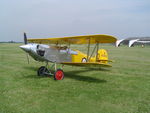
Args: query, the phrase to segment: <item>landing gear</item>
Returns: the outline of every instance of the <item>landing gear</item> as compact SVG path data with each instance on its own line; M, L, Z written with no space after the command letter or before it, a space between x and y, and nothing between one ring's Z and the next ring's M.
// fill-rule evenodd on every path
M57 70L54 74L54 79L57 80L62 80L64 78L64 74L63 70L59 69L57 69Z
M64 76L64 73L62 69L57 69L57 67L56 63L53 64L50 68L50 69L54 68L55 72L54 70L53 72L48 69L48 63L47 61L46 66L42 66L38 69L37 74L39 76L45 77L48 76L54 76L54 80L63 80Z
M38 69L37 74L39 76L43 76L41 77L47 76L49 71L48 70L45 66L42 66Z

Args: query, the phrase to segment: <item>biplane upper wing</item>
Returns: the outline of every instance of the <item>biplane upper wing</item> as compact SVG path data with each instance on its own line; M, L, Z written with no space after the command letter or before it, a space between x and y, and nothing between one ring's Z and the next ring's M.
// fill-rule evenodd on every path
M90 44L101 43L112 43L116 42L116 38L114 37L113 36L100 34L101 35L92 35L76 36L69 37L55 38L49 38L33 39L28 39L28 42L34 43L47 44L67 44L65 43L74 44L88 44L90 39Z
M77 66L90 67L113 67L111 65L103 63L93 62L84 62L86 63L80 62L62 62L64 63L60 63L66 65Z

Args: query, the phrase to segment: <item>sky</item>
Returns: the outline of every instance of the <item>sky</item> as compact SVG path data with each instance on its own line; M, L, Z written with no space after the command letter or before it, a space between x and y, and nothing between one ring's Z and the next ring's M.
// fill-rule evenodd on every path
M102 34L106 34L114 36L118 38L118 39L122 39L130 37L141 37L150 36L150 0L0 0L0 41L23 41L23 32L27 33L28 38L44 38L59 37L72 36L85 35Z

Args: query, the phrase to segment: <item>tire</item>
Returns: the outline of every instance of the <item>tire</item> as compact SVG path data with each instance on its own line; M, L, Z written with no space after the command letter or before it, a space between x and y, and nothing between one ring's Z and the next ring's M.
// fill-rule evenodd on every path
M86 58L82 58L82 61L80 62L84 63L88 61L87 60Z
M64 78L64 74L63 70L59 69L57 69L57 70L54 74L54 80L63 80Z
M42 66L38 69L37 74L38 76L42 76L43 77L48 75L49 74L45 74L49 72L47 68L44 66Z

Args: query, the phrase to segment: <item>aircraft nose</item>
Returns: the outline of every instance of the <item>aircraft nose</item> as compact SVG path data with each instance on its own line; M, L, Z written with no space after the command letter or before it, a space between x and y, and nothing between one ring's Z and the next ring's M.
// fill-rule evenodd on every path
M20 48L27 52L31 51L30 50L30 46L28 45L24 45L20 46Z

